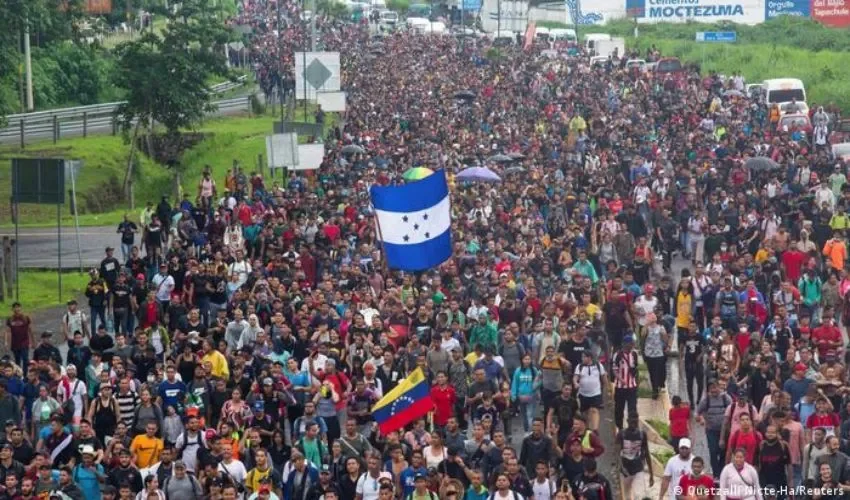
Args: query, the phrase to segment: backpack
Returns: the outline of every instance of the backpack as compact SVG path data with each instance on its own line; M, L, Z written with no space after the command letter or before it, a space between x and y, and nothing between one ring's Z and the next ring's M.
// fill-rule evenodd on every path
M580 490L580 495L583 500L605 500L607 497L604 486L596 481L591 483L583 484Z
M734 407L732 407L724 426L725 430L724 434L721 438L721 443L726 444L726 443L732 435L731 432L732 421L735 411ZM747 411L751 420L754 421L753 416L753 405L748 403L747 407Z
M193 492L196 500L201 499L202 495L200 491L200 486L198 481L192 474L188 473L186 475L189 479L192 486ZM168 487L170 481L173 476L170 476L165 479L161 489L164 493L167 493Z

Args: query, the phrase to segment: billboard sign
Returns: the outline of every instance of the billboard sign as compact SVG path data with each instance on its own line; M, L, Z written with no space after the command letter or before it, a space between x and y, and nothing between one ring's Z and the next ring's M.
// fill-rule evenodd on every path
M719 43L732 43L736 42L737 38L736 32L696 32L696 42Z
M811 9L811 0L765 0L765 19L768 20L785 15L799 17L810 17Z
M850 26L850 0L811 0L811 17L817 21L827 26L842 28Z
M640 22L682 22L691 21L708 23L727 21L745 24L756 24L764 21L765 9L763 0L626 0L626 9L628 16L636 19Z

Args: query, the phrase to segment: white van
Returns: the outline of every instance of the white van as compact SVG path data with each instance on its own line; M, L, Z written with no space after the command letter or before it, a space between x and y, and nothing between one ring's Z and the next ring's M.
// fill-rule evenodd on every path
M799 79L787 78L780 79L772 79L763 81L763 90L765 94L765 101L769 104L779 104L789 102L794 98L798 102L806 102L806 94L803 82Z
M535 41L546 42L548 43L551 39L550 29L543 27L535 27Z
M447 34L447 27L445 23L441 22L431 22L426 29L426 33L431 34Z
M575 29L554 28L549 30L550 39L554 41L562 41L573 42L577 41L577 37Z
M406 25L409 30L418 33L424 33L430 25L430 21L424 18L410 17L406 19Z
M516 36L513 31L507 30L501 30L493 33L493 44L497 46L510 46L516 44Z
M608 34L598 33L591 33L585 35L585 49L588 51L594 50L597 41L607 41L611 40L612 36Z

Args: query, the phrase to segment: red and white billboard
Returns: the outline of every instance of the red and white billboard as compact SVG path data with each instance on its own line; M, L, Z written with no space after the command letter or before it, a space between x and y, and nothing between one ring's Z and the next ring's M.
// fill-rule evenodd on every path
M850 26L850 0L812 0L811 9L811 17L817 21L827 26L836 27L846 27Z

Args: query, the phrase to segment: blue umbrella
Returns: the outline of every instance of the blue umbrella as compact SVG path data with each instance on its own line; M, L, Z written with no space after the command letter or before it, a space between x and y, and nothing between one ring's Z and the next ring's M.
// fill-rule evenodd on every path
M467 168L459 173L456 177L456 180L470 182L500 182L501 178L496 173L485 167L476 167Z

